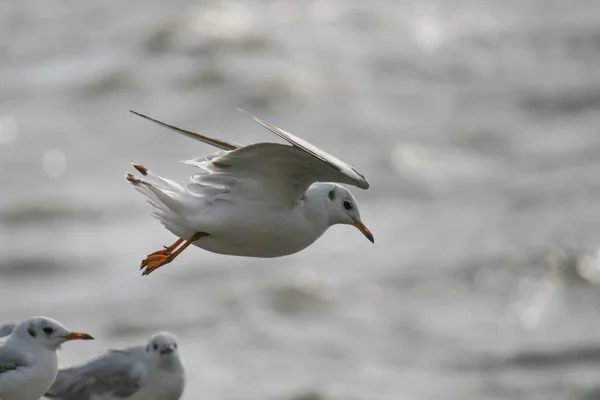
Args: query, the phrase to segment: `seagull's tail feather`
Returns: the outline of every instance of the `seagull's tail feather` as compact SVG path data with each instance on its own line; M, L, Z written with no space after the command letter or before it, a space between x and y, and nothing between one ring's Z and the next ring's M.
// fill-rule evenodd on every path
M141 164L135 163L131 165L141 174L149 179L160 187L162 188L180 193L184 191L183 187L177 183L169 179L160 176L154 173Z
M137 171L147 179L137 177L129 173L125 173L125 179L132 184L137 191L141 193L148 199L148 203L155 209L153 215L170 231L181 237L182 228L186 226L185 220L182 216L186 211L186 206L182 200L182 196L185 191L183 187L174 181L158 176L140 164L132 164Z

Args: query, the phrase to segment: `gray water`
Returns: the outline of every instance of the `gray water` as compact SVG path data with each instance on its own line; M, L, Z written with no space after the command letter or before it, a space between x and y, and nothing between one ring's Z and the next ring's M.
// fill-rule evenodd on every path
M600 2L595 0L365 1L87 1L23 0L0 2L0 321L5 322L42 314L57 318L70 328L92 333L98 341L65 345L60 355L62 366L75 365L112 348L144 342L156 330L170 330L180 337L189 380L184 399L288 400L300 396L327 400L470 399L600 399L600 156ZM141 162L164 175L184 182L193 170L177 162L211 152L211 148L157 127L126 112L133 109L181 126L240 143L278 139L236 111L239 106L308 140L355 166L372 182L370 191L354 190L364 220L376 237L373 246L352 227L334 227L309 249L290 257L268 260L219 256L195 248L144 279L137 268L143 256L175 240L151 215L144 201L122 178L132 162Z

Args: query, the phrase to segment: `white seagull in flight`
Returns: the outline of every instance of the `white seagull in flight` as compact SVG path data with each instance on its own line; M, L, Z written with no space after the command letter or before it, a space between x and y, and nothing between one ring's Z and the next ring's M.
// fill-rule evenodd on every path
M346 224L355 226L373 243L374 237L361 220L357 203L351 192L337 183L349 184L368 190L369 184L363 175L350 166L300 138L252 115L245 111L239 110L292 145L259 143L242 146L172 126L134 111L132 113L189 137L217 147L221 151L183 162L199 169L191 178L191 182L184 186L155 174L140 164L132 164L143 177L126 174L126 179L147 198L154 209L154 214L170 232L180 237L175 243L149 255L141 262L144 276L162 266L169 263L191 244L212 252L229 255L270 258L293 254L306 248L319 238L333 224Z

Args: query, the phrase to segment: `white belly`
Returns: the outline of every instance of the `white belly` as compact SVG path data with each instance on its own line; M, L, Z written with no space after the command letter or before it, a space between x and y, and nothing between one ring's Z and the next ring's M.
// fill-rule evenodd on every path
M285 214L277 219L245 217L234 220L230 219L224 220L223 224L227 229L215 229L212 234L197 241L194 245L215 253L239 256L266 258L280 257L296 253L306 248L321 236L322 232L316 231L313 226L302 219L298 219L293 215Z
M293 237L287 240L281 240L282 233L273 230L272 234L265 235L258 232L249 235L245 237L220 237L208 236L197 241L193 245L214 253L237 256L264 258L271 258L280 257L296 253L304 249L314 242L316 238L307 240L303 238Z
M278 257L293 254L306 248L322 235L329 225L325 223L321 224L310 223L304 215L302 207L290 210L269 208L269 204L262 202L256 202L242 205L234 203L220 202L215 207L205 209L202 213L186 216L180 219L178 224L164 224L170 231L181 238L187 239L197 232L204 232L209 234L193 243L196 246L215 253L240 256L267 258Z
M178 369L171 373L163 370L159 371L149 371L145 378L142 386L139 391L126 400L179 400L184 390L185 380L182 370Z

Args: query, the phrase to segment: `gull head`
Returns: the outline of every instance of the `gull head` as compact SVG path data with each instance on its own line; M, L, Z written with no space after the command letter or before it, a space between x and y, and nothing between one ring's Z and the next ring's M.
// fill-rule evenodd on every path
M331 224L345 224L354 226L370 241L374 244L374 238L372 234L369 230L363 223L360 216L358 205L356 200L350 191L341 185L332 183L325 186L327 212L329 216Z
M50 350L55 351L61 345L67 341L76 340L90 340L94 338L86 333L74 332L70 331L57 321L47 317L33 317L24 321L15 327L13 332L18 338L34 342Z
M150 358L159 362L168 361L174 358L177 358L179 354L178 349L177 338L173 334L166 332L162 332L153 336L148 343L146 347L146 351Z

